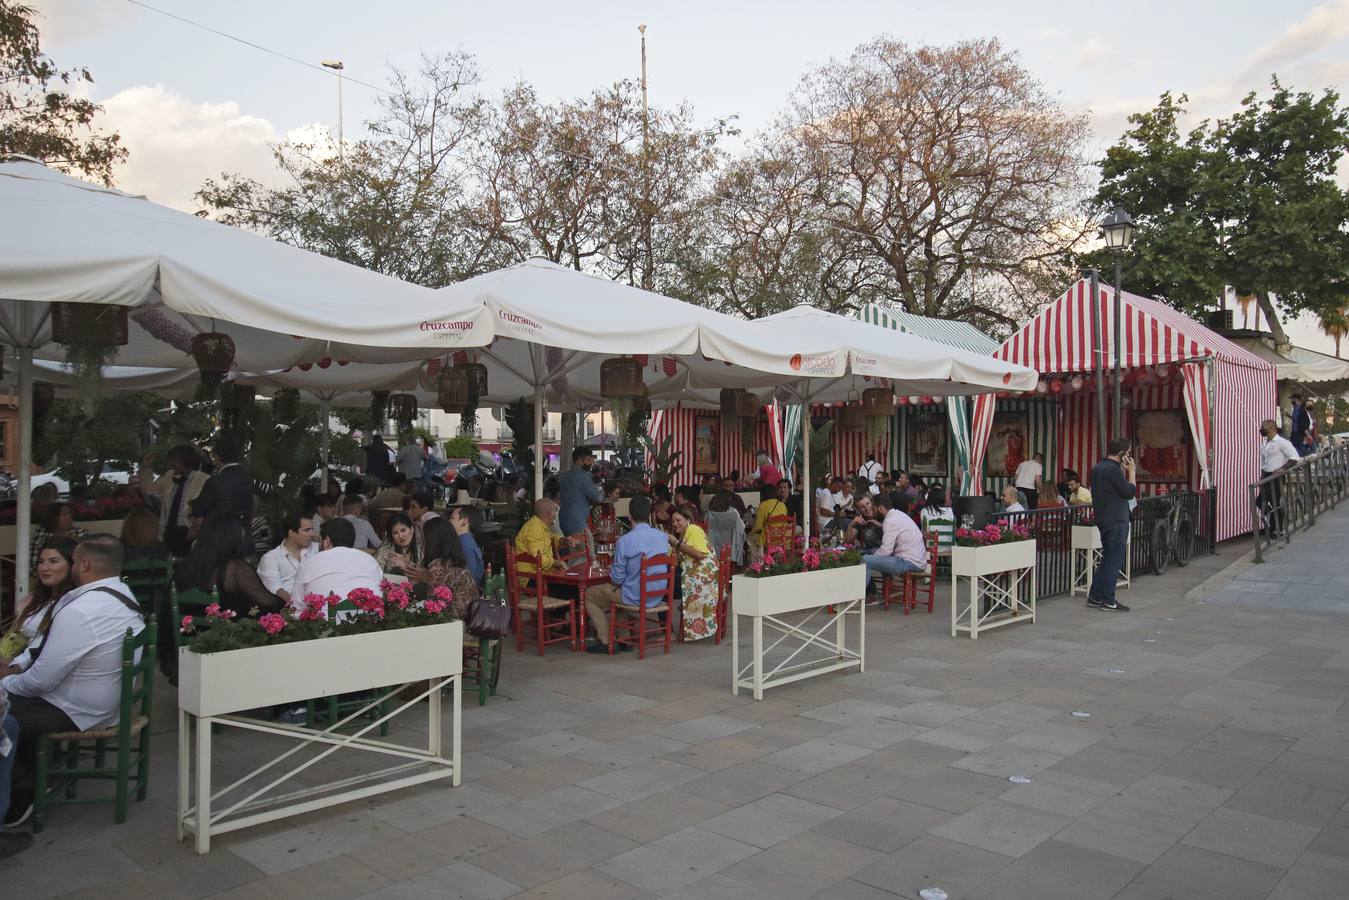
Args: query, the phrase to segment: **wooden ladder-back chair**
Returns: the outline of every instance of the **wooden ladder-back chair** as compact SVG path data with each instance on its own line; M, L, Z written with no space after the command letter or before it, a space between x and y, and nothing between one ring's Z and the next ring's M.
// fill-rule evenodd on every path
M624 636L637 645L639 660L644 658L647 637L652 634L663 636L664 652L669 654L672 638L674 617L680 614L673 602L675 558L667 553L644 559L641 564L639 587L640 608L617 601L611 603L609 622L609 652L613 655L617 640ZM665 572L652 572L659 566L665 566ZM654 621L654 626L647 624Z
M526 627L532 627L539 655L544 655L545 645L567 642L576 648L579 634L579 600L547 596L538 556L517 551L509 544L506 549L507 589L518 650L523 652L526 642ZM521 573L518 566L522 563L535 567L532 573Z

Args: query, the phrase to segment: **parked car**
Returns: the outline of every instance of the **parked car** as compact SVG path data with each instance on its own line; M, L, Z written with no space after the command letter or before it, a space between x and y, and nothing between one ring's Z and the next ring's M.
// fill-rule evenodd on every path
M69 493L69 482L54 472L50 472L41 475L33 476L31 480L31 488L35 489L44 484L51 483L56 484L60 497L67 497ZM124 485L129 483L132 474L124 469L105 465L98 480L117 485Z

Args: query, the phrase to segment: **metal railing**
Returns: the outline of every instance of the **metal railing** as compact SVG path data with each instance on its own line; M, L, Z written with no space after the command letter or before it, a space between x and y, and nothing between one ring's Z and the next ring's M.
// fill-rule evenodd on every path
M1248 494L1255 563L1263 563L1266 549L1272 549L1281 538L1285 546L1291 543L1294 532L1305 530L1315 525L1317 517L1334 508L1349 493L1349 443L1341 443L1303 458L1292 467L1263 478L1248 486Z
M1132 572L1137 573L1151 571L1153 563L1152 535L1157 522L1170 514L1173 502L1181 502L1194 526L1187 558L1216 552L1216 489L1197 492L1187 490L1141 498L1131 518L1131 558Z

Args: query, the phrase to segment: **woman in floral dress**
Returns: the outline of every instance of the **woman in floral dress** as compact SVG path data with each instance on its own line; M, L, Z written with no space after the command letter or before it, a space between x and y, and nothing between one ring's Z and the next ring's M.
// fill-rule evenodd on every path
M711 550L704 530L692 522L692 511L684 506L672 514L670 540L672 551L679 563L682 592L683 635L685 640L698 640L714 636L717 626L716 615L718 599L718 564Z

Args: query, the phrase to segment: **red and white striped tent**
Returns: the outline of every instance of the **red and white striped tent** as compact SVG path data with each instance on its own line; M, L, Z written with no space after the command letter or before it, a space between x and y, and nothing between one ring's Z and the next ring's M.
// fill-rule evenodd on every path
M1276 402L1275 366L1157 300L1123 292L1122 296L1121 358L1126 371L1124 405L1138 411L1184 408L1194 452L1190 482L1195 488L1217 488L1216 539L1223 540L1249 531L1246 486L1259 478L1259 421L1274 417ZM1113 288L1101 285L1094 305L1089 280L1079 281L1003 343L994 356L1036 369L1045 376L1068 375L1058 383L1057 457L1059 466L1086 473L1104 454L1097 428L1094 392L1088 388L1094 371L1092 316L1097 316L1100 349L1107 374L1115 352ZM974 401L972 468L981 475L995 413L996 396L983 394ZM1132 436L1133 416L1124 415L1126 437ZM1074 381L1089 389L1070 390Z

